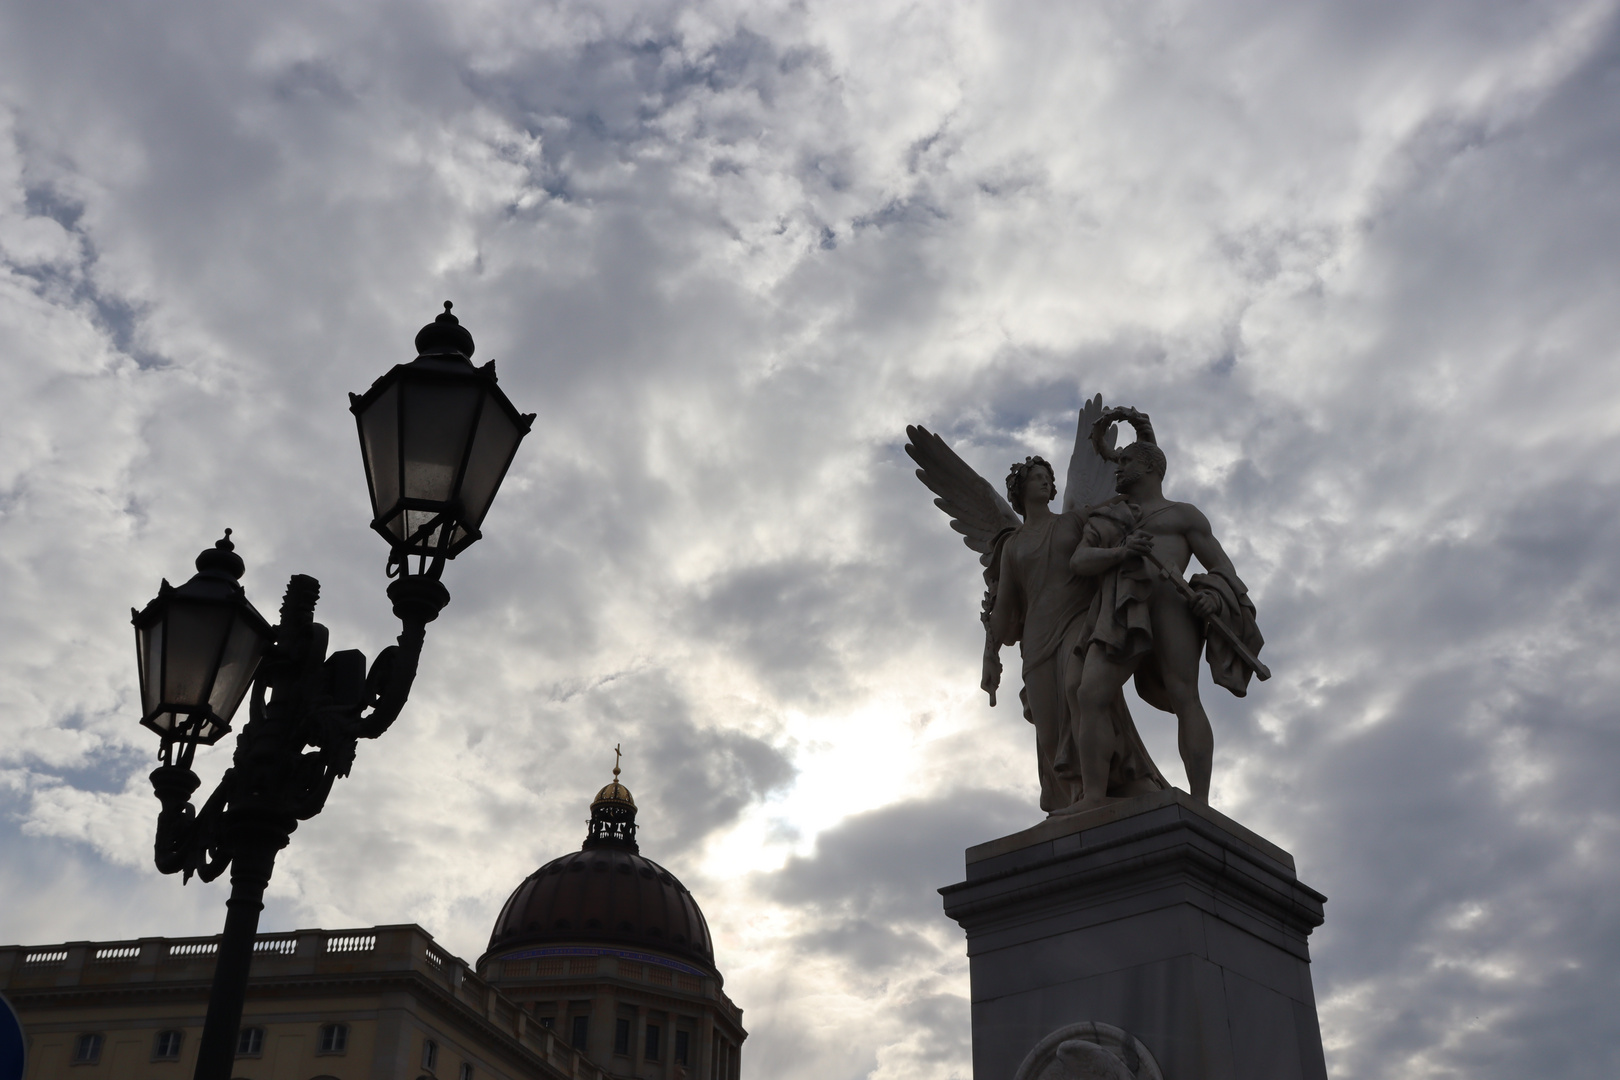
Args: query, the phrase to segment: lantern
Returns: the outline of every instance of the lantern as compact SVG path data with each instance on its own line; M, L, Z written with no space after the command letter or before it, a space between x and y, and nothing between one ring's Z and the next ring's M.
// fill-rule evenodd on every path
M230 730L230 721L249 688L261 658L273 639L273 629L249 602L239 581L245 565L227 535L195 559L197 574L177 589L164 579L157 597L139 612L131 610L136 636L142 705L141 723L159 734L166 746L177 739L184 745L211 744Z
M388 540L398 559L408 555L451 558L481 537L481 525L521 441L532 425L534 414L520 414L498 386L492 361L479 368L472 366L473 338L452 313L448 300L444 312L416 336L417 357L413 362L395 366L363 395L351 395L351 410L356 418L374 516L371 527Z

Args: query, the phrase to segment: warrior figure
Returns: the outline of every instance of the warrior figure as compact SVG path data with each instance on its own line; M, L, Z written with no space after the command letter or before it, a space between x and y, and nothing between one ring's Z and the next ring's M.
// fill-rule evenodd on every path
M1085 794L1071 809L1099 806L1106 798L1096 785L1106 774L1114 747L1105 730L1114 697L1132 675L1142 700L1177 717L1179 749L1194 799L1208 803L1214 736L1198 692L1198 658L1205 650L1214 681L1243 697L1252 674L1270 675L1256 659L1263 642L1256 625L1254 605L1203 513L1190 504L1170 501L1161 492L1167 464L1147 416L1131 408L1107 409L1092 427L1091 440L1099 455L1115 464L1116 497L1090 515L1069 566L1077 575L1097 583L1090 632L1079 648L1083 661L1077 696L1076 753ZM1118 451L1105 438L1116 420L1132 424L1138 440ZM1183 582L1182 575L1194 555L1207 572Z

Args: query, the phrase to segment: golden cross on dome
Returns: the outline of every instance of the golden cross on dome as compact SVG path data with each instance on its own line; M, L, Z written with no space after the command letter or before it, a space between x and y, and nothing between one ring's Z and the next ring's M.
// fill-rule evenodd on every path
M615 765L613 769L613 774L616 783L620 774L620 770L621 744L616 744L615 749Z

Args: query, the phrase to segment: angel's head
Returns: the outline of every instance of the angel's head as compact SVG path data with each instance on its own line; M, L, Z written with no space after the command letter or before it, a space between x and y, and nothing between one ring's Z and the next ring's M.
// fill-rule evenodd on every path
M1050 463L1038 456L1026 457L1025 462L1013 464L1006 480L1008 500L1019 516L1026 516L1026 499L1043 505L1051 502L1055 495L1055 474Z

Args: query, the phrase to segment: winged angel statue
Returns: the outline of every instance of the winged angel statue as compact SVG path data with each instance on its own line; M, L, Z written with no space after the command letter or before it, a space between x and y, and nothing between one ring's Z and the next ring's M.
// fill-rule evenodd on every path
M1204 651L1216 683L1243 697L1251 676L1270 677L1257 655L1262 643L1246 588L1197 508L1165 499L1161 487L1167 466L1147 415L1131 408L1104 408L1099 394L1081 409L1060 512L1052 512L1056 473L1046 460L1032 456L1010 467L1005 499L937 436L920 426L908 426L908 453L966 545L981 554L986 588L981 616L986 632L982 684L994 706L1001 675L1000 646L1021 644L1024 717L1035 725L1042 808L1050 814L1071 813L1169 786L1144 747L1122 693L1133 676L1138 695L1149 704L1178 716L1178 744L1194 797L1207 803L1213 752L1213 732L1198 695L1198 655ZM1116 422L1130 423L1137 441L1116 450ZM1181 576L1194 554L1207 572L1186 581Z

